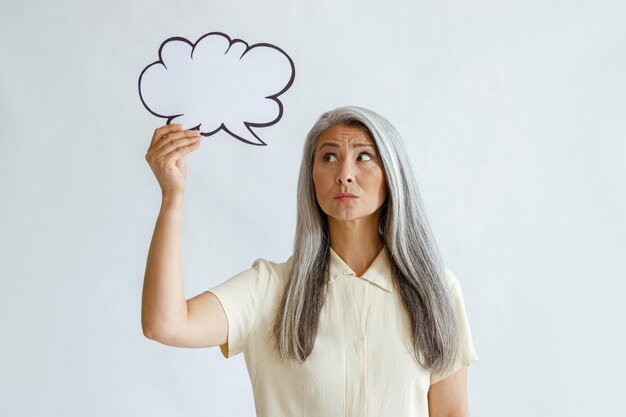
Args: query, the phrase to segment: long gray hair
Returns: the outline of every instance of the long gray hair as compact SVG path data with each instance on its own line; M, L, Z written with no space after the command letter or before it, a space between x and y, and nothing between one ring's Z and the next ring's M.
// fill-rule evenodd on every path
M298 185L297 226L295 236L292 269L273 324L273 338L280 356L304 362L312 351L317 333L319 317L326 295L326 285L330 259L328 219L317 202L312 172L316 146L320 134L333 125L357 126L365 129L375 142L381 160L388 192L380 213L379 234L392 263L393 276L410 319L414 352L419 363L432 372L442 372L448 369L455 359L457 329L454 312L446 288L443 263L429 227L409 159L399 133L385 118L368 109L351 106L338 108L321 115L309 132L305 141Z

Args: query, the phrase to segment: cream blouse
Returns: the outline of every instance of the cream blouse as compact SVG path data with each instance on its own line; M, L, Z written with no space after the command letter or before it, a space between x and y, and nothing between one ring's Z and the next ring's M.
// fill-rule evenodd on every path
M228 341L220 347L223 356L228 358L243 352L252 385L256 412L258 417L333 417L428 416L428 387L449 375L433 374L418 364L413 355L409 317L402 304L400 294L394 286L388 255L384 248L364 274L359 278L334 251L330 248L329 287L319 320L317 335L312 353L302 365L290 360L282 361L271 342L271 326L289 275L292 258L280 264L262 259L255 260L251 267L210 290L221 302L228 320ZM460 285L453 273L446 267L446 275L459 327L459 350L454 371L478 359L472 341Z

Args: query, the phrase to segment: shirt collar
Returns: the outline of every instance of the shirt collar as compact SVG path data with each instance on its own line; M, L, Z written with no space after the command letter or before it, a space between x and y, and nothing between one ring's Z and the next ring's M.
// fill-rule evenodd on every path
M383 247L379 254L361 277L356 277L369 281L377 287L393 294L392 271L389 258L387 254L386 248ZM329 280L328 284L332 283L336 280L348 276L357 276L337 253L331 247L330 250Z

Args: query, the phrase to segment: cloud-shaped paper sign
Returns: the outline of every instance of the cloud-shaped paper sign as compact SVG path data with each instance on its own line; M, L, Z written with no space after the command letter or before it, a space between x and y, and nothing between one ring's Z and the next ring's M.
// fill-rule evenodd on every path
M185 38L177 37L169 38L162 43L159 50L159 60L147 66L139 76L139 93L144 106L154 115L167 119L167 123L181 123L187 129L199 129L203 136L210 136L222 129L243 142L255 145L266 145L250 128L268 126L277 123L282 116L283 106L278 97L292 85L295 75L295 69L292 59L282 50L273 44L261 43L250 46L240 39L231 40L227 34L213 31L203 36L194 44Z

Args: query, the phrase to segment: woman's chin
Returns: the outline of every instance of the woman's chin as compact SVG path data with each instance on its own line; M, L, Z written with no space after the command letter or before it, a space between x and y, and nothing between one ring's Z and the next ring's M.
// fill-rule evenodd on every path
M352 222L366 220L370 217L374 215L374 213L370 214L357 213L353 210L342 210L341 212L337 212L329 214L327 213L330 221L333 221L338 223L343 222Z

